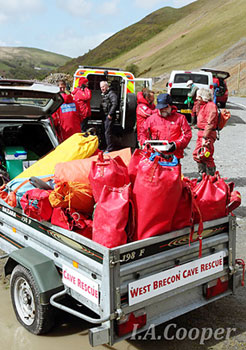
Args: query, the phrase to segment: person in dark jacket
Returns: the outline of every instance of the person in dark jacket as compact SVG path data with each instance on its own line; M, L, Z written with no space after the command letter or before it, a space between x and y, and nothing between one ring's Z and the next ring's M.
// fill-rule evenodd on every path
M101 81L100 83L100 87L102 94L101 107L102 115L103 113L104 123L105 137L106 147L105 151L110 152L114 150L113 131L113 127L115 120L116 116L116 112L118 104L118 99L116 93L111 89L110 89L107 81Z

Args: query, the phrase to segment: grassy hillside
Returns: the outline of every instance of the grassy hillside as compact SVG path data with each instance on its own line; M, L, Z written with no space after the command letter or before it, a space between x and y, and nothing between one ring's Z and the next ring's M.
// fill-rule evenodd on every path
M144 43L115 59L104 63L113 66L122 66L126 65L130 62L139 66L139 70L144 75L155 77L161 75L165 72L169 72L173 69L188 69L201 67L228 49L242 37L246 31L246 23L244 14L246 13L246 4L245 0L205 0L207 1L198 0L197 5L190 14L173 24L150 40Z
M84 55L70 61L63 67L61 71L73 73L79 65L102 65L105 61L110 61L136 47L154 37L159 33L186 16L190 13L191 9L196 8L196 2L180 9L176 9L169 7L165 7L152 13L144 18L140 21L122 30L106 40L97 47Z
M219 56L226 52L244 36L246 32L246 23L245 19L246 7L246 0L199 0L179 9L174 9L169 7L165 7L152 13L139 22L117 33L97 47L85 55L70 61L61 69L61 71L73 74L78 65L96 65L125 68L132 64L138 68L139 76L154 77L168 76L172 69L193 69L202 67ZM225 69L227 57L225 55L221 63ZM216 68L220 68L220 62L217 62ZM231 69L233 74L235 67Z
M42 50L33 48L19 47L0 47L0 75L7 78L22 79L38 79L42 78L48 74L52 71L65 64L70 58L65 56Z

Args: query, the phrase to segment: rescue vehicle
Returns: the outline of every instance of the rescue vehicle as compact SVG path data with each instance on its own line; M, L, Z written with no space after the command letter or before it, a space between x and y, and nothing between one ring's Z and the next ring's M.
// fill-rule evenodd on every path
M167 86L167 93L171 95L173 103L178 109L178 112L185 115L188 121L190 121L192 106L187 106L189 105L184 103L187 99L187 95L190 90L186 84L188 80L192 80L195 85L199 88L204 88L213 90L213 77L212 72L198 71L175 70L171 72Z
M89 80L89 88L92 93L92 98L90 103L92 115L89 121L88 127L96 127L99 137L100 137L102 122L102 115L100 110L101 98L100 81L108 81L110 87L116 92L118 99L118 107L116 113L116 120L114 128L115 143L118 148L129 147L136 148L137 140L135 129L136 121L136 113L137 101L136 96L137 92L142 90L145 87L152 89L152 78L135 78L133 74L118 68L87 66L80 66L76 71L74 75L73 85L73 89L78 86L79 78L84 77Z

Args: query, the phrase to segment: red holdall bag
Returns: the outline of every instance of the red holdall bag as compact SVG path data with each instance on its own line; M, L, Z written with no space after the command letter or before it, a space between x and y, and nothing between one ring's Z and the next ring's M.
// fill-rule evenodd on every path
M72 218L67 215L66 210L66 209L59 207L55 208L54 207L53 212L51 218L51 222L52 224L68 230L72 230L74 226L74 222Z
M230 194L229 205L228 203L227 208L228 212L231 212L241 205L241 194L237 191L232 191Z
M199 258L202 253L202 239L203 225L201 213L193 194L193 180L184 177L182 180L182 194L175 213L173 218L171 231L177 230L181 229L185 227L190 227L189 244L199 239ZM199 224L197 233L195 238L194 234L195 214L199 219Z
M119 188L111 187L104 185L101 195L95 209L93 221L93 225L92 240L106 247L111 248L119 246L127 243L127 237L126 228L128 223L129 213L130 185L126 185Z
M208 221L223 217L228 215L228 210L227 205L229 204L230 192L230 185L226 184L223 178L220 177L219 172L216 172L214 176L203 174L202 181L197 184L194 188L194 195L201 212L203 222L204 221ZM198 222L198 217L196 214L195 222Z
M136 229L135 240L138 240L165 233L171 231L172 221L180 199L182 191L181 174L181 169L179 164L174 166L166 166L160 165L164 162L159 162L160 157L156 156L153 161L149 159L144 162L139 163L137 174L133 189L133 198L136 214Z
M180 199L173 217L172 223L172 227L171 229L172 231L181 229L185 227L190 227L193 223L194 225L193 218L193 196L191 188L186 178L182 178L182 191Z
M36 188L36 189L29 190L24 194L20 200L20 203L23 210L26 215L39 221L43 221L43 220L47 221L50 220L52 213L53 209L49 201L50 190L44 190Z
M130 162L128 166L128 173L130 178L130 182L131 182L133 186L137 175L138 167L140 162L145 161L150 158L151 152L151 146L148 144L147 144L144 149L136 149L133 154L131 158Z
M51 218L51 223L60 227L70 230L81 229L81 230L85 229L88 225L87 224L88 216L85 216L82 212L78 211L73 208L66 208L58 207L53 209L53 212Z
M129 184L130 180L129 181L128 170L126 166L122 160L121 157L117 156L114 158L109 157L103 155L103 152L100 152L97 161L93 161L91 165L89 176L89 180L91 185L93 195L96 203L98 201L104 186L105 185L112 187L122 187Z
M88 219L84 221L85 226L82 228L76 227L75 226L74 231L77 233L87 238L92 240L92 235L93 221Z

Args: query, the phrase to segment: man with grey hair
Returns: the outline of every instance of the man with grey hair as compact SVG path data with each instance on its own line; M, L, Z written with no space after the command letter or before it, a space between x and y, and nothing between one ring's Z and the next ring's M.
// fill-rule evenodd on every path
M105 137L106 147L105 151L109 152L114 150L113 133L113 127L116 116L116 111L118 103L118 99L116 93L111 89L110 89L107 81L101 81L100 84L100 88L102 93L101 108L104 120L103 124L105 132Z
M217 107L212 100L213 100L213 95L211 90L207 89L199 89L197 95L201 97L200 108L197 118L198 135L195 149L193 153L193 159L197 162L199 175L198 180L201 181L203 172L209 175L215 175L216 168L213 157L214 151L214 142L216 141L218 121L218 111ZM200 156L202 148L207 150L205 158Z

